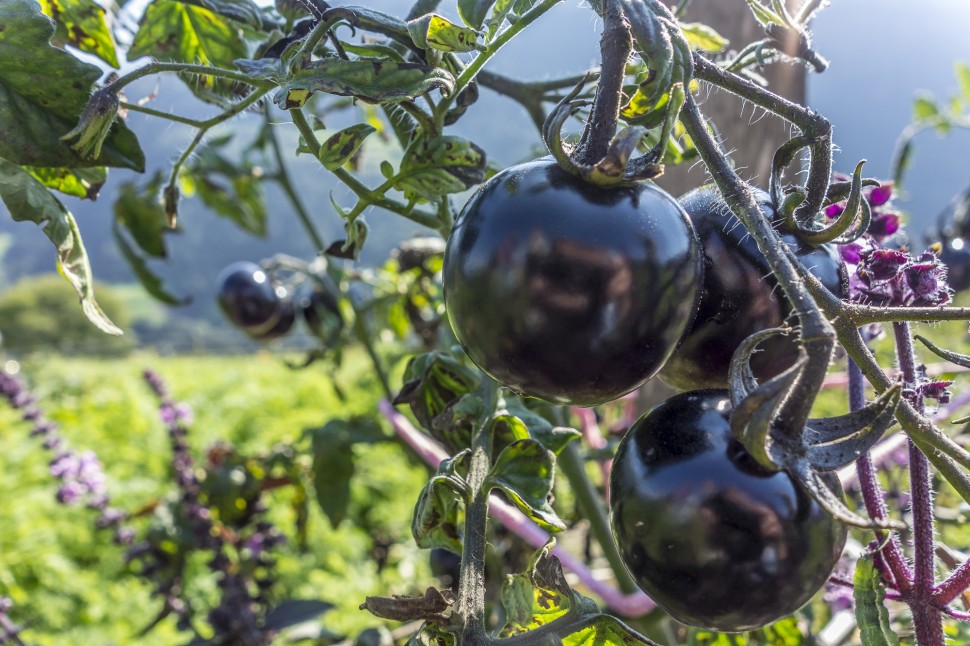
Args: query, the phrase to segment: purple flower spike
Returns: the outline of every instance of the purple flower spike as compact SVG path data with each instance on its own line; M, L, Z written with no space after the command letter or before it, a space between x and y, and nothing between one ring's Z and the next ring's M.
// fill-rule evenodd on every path
M940 262L918 262L905 269L906 281L914 296L913 304L919 306L932 306L946 304L950 299L950 292L945 281L945 268Z
M937 381L924 384L920 388L921 393L924 398L937 400L941 404L945 404L949 403L951 394L948 388L953 382L951 381Z
M851 243L839 246L839 250L842 260L847 264L856 265L860 262L863 249L863 247L856 242Z
M906 264L908 260L906 254L898 250L886 249L875 249L865 260L867 277L876 282L886 281L891 279L896 276L902 266Z

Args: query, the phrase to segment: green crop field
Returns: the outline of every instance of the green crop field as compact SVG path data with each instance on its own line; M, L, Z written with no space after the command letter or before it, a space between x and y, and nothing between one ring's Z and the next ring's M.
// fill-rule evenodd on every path
M145 368L156 370L168 383L174 399L190 404L195 416L188 439L197 461L214 441L231 441L241 453L256 454L279 442L293 442L309 462L309 441L301 441L302 432L336 417L374 412L379 391L361 356L350 352L338 377L346 393L346 402L339 399L323 366L292 372L276 356L165 358L142 353L123 360L36 358L25 361L20 372L38 396L41 409L58 424L71 449L95 451L105 467L112 503L131 513L145 508L174 489L169 474L170 447L165 427L159 419L155 398L140 376ZM30 644L177 644L189 641L188 633L179 634L172 619L163 620L148 636L138 636L160 611L160 601L152 598L147 583L129 574L122 549L112 543L110 533L94 530L95 511L56 503L57 483L47 470L52 454L42 448L40 440L28 437L29 428L5 405L0 408L0 500L0 596L12 596ZM409 528L411 511L428 472L393 442L354 446L358 458L348 518L335 530L316 505L311 503L307 549L303 554L293 538L295 517L288 504L293 492L284 487L271 493L271 519L291 539L278 562L278 595L304 599L321 599L336 605L317 622L335 635L352 635L380 621L357 608L367 594L416 593L431 583L426 552L414 547ZM211 576L187 582L199 604L215 595ZM389 546L385 566L379 572L373 555L374 538ZM147 512L136 523L148 523ZM203 575L204 562L195 567Z

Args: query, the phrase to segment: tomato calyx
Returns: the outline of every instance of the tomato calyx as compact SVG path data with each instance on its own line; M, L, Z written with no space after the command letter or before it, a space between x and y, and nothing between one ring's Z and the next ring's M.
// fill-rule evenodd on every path
M792 367L771 379L759 384L750 367L750 357L760 343L773 336L790 334L790 328L773 328L751 335L737 350L731 364L730 395L733 409L730 418L731 433L761 466L771 470L784 470L801 483L817 502L834 517L845 524L866 528L885 529L903 529L906 525L898 521L865 518L849 510L841 496L821 474L835 470L852 463L871 448L894 422L894 415L901 396L901 386L897 384L883 392L876 400L861 409L841 416L808 419L803 427L792 426L789 418L781 418L782 406L788 403L808 360L804 349L800 350L800 358ZM804 403L806 419L810 401Z
M603 6L604 33L601 45L603 65L594 100L575 100L589 79L588 75L558 104L543 124L542 133L544 144L563 170L599 186L623 185L657 177L664 172L663 159L686 98L686 89L693 75L693 54L674 14L658 0L647 0L639 3L606 2ZM636 92L637 109L619 106L629 53L635 48L644 62L647 72ZM560 132L568 118L591 106L581 141L576 146L565 143ZM661 127L656 143L647 150L644 141L650 128ZM623 114L629 124L617 132L618 113ZM646 151L637 158L632 156L638 149Z

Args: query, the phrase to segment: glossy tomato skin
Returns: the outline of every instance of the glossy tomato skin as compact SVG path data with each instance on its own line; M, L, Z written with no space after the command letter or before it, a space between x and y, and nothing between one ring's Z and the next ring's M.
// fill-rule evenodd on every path
M325 344L330 344L336 341L344 325L344 320L336 296L336 288L330 284L324 285L314 281L313 287L303 294L299 302L299 307L308 329L313 335Z
M500 383L520 393L559 403L597 405L633 390L657 372L687 328L695 312L702 272L700 245L686 216L675 200L651 183L617 188L601 188L564 172L554 161L544 159L508 168L484 184L465 205L446 246L443 274L444 296L454 333L472 360Z
M222 311L233 324L255 340L266 341L285 335L292 327L295 320L295 311L287 289L274 283L271 276L258 265L251 262L236 262L224 268L217 280L218 303Z
M665 365L659 376L666 382L679 390L727 387L730 362L735 350L745 338L757 331L781 325L792 309L779 289L765 257L760 253L754 240L731 212L712 184L689 192L679 199L698 233L705 255L704 283L697 316L674 355ZM790 234L781 236L803 263L834 294L843 298L848 292L848 278L837 249L832 245L812 247ZM763 342L750 361L755 375L761 379L771 378L789 367L797 360L797 346L792 338L776 337ZM770 219L775 216L768 193L755 190L756 200Z
M761 468L731 435L729 425L730 400L726 390L700 390L675 395L641 417L621 440L613 465L610 484L613 533L624 562L640 587L675 619L688 624L722 632L752 630L791 614L809 600L830 576L843 550L847 529L823 510L805 490L784 471L772 472Z

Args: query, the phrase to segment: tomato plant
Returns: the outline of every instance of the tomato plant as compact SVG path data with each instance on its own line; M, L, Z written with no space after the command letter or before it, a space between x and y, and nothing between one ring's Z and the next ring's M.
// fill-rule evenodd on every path
M731 405L727 390L702 390L683 393L668 399L639 419L624 437L616 452L610 484L613 529L623 560L641 587L663 608L684 623L713 630L734 632L753 630L791 614L808 601L828 579L843 552L847 528L821 508L803 487L784 471L770 471L759 465L732 435L729 420Z
M128 118L169 122L187 141L167 169L121 185L111 230L121 255L150 295L173 307L184 303L156 275L186 202L195 199L252 235L265 236L271 210L301 227L313 259L280 257L233 267L220 279L222 307L232 322L259 341L287 333L301 313L313 336L304 364L335 368L350 351L369 367L361 383L380 392L383 426L358 413L359 402L332 383L346 410L329 410L292 445L253 456L213 446L205 467L195 466L186 439L189 416L150 375L171 440L174 495L130 513L110 508L97 458L69 451L19 379L1 372L0 391L47 451L61 504L86 502L161 603L147 630L165 620L191 644L270 644L284 629L324 611L328 604L276 588L271 551L283 542L263 505L268 489L290 491L297 538L305 534L310 496L331 526L350 521L359 444L395 441L435 469L414 502L409 529L417 547L461 552L455 591L412 588L365 596L361 609L412 628L394 638L425 646L523 646L540 642L654 644L628 625L660 603L675 616L711 628L742 631L795 611L826 579L850 524L873 540L856 570L857 616L864 641L888 643L910 623L920 646L942 644L945 621L968 618L953 606L970 584L970 563L938 563L934 487L947 486L970 502L970 452L929 417L928 403L948 401L950 385L918 367L912 322L970 319L970 310L952 306L943 261L933 249L898 248L900 216L889 208L893 184L832 172L833 131L825 117L764 87L762 67L790 63L825 71L807 26L824 1L745 3L765 33L752 43L733 43L659 0L591 0L603 27L598 66L576 75L530 82L488 68L499 51L555 8L560 0L417 0L405 15L319 1L270 3L173 0L109 3L7 0L0 5L0 197L15 220L34 222L54 245L58 269L76 290L86 317L107 334L122 332L98 306L81 229L59 194L93 200L113 169L151 169ZM792 126L766 169L772 208L738 176L697 97L721 87ZM666 376L689 388L717 383L728 390L681 396L661 406L621 440L613 477L614 542L596 474L609 472L612 442L599 432L596 413L567 407L607 404L655 375L683 340ZM550 157L500 170L487 143L456 127L476 108L483 88L521 104ZM909 506L889 509L870 450L890 428L908 437ZM715 186L697 193L699 238L679 203L658 186L668 165L703 163ZM203 104L191 117L151 105L135 82L172 74ZM848 359L849 412L835 417L809 418L818 395L829 382L839 346ZM311 208L289 168L293 156L340 181L327 209ZM970 97L920 105L920 129L965 126ZM363 251L396 244L383 216L397 215L421 231L379 267L361 261ZM888 374L867 346L879 324L893 329L898 371ZM589 549L579 559L551 537L585 519ZM536 551L515 569L494 556L513 534ZM375 570L389 565L397 532L369 533ZM192 563L209 576L206 611L185 593ZM22 608L0 598L0 641L22 642L10 619ZM862 504L846 500L834 475L855 464ZM606 583L584 562L601 552L613 571ZM693 639L668 622L647 622L664 639ZM925 341L930 352L969 368L970 358ZM564 566L612 612L573 589ZM152 525L127 528L127 519L158 509ZM264 186L279 188L280 208L267 209ZM798 181L785 182L785 169L797 160L805 162ZM691 404L668 424L655 421L683 402ZM677 501L651 498L649 485L674 492ZM342 642L388 637L375 632L338 638ZM847 287L830 243L849 267ZM710 262L702 277L701 242ZM618 429L634 421L624 408ZM509 528L497 541L496 519ZM323 628L310 638L333 641Z
M567 173L552 159L510 167L484 184L466 204L451 234L445 256L443 280L447 310L458 341L480 368L510 390L556 402L588 406L604 403L633 390L655 374L669 356L693 318L701 279L700 249L694 231L674 199L652 184L603 188Z

